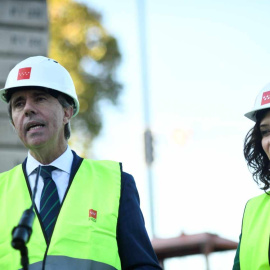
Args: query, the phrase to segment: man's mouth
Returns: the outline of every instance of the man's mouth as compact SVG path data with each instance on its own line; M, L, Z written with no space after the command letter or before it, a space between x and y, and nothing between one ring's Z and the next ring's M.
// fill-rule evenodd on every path
M31 130L33 130L46 126L44 124L38 123L31 123L27 125L26 130L27 132Z

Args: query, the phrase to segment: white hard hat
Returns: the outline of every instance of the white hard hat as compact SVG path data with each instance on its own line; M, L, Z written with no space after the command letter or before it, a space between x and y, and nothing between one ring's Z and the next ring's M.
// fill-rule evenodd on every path
M270 109L270 83L266 84L257 96L255 102L253 109L245 114L246 117L256 122L256 112L260 110L266 109Z
M79 111L79 102L76 93L74 84L72 79L68 71L56 61L52 59L42 56L34 56L26 59L17 64L10 72L7 78L5 86L3 89L0 89L0 97L3 101L8 102L5 97L5 92L13 88L31 86L43 87L58 91L67 95L73 99L74 103L74 107L73 118Z

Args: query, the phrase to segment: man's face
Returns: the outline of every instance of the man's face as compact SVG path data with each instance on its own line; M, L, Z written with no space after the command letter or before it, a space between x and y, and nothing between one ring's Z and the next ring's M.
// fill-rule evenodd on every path
M13 124L21 140L30 151L45 146L47 150L58 151L56 150L62 151L62 147L67 145L64 136L64 126L69 120L71 116L71 113L69 109L64 109L58 101L58 100L42 90L30 89L28 90L23 90L15 92L12 96L10 100Z

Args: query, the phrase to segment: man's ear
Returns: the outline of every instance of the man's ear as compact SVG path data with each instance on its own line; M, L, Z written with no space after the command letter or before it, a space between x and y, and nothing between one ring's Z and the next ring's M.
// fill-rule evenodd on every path
M64 116L63 120L64 124L67 124L73 115L73 112L74 110L72 106L71 106L64 108Z

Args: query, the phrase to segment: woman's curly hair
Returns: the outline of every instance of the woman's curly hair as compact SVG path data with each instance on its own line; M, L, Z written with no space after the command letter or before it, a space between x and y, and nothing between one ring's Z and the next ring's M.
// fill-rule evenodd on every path
M260 186L260 189L264 190L267 194L267 191L270 187L270 176L269 163L269 159L264 151L262 147L261 140L262 142L262 137L260 129L260 124L262 120L265 116L270 110L266 109L256 112L256 122L253 128L249 130L245 138L244 143L244 156L246 160L248 166L252 173L253 178L256 183Z

